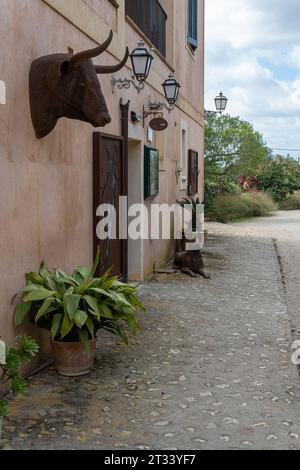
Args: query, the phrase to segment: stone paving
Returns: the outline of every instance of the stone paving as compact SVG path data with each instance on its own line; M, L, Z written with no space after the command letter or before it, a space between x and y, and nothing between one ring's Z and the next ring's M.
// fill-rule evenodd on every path
M4 426L5 449L171 449L300 449L300 394L297 370L290 360L291 328L276 250L271 236L261 237L241 229L212 224L209 228L211 235L206 249L205 262L212 279L208 281L200 278L193 279L183 275L157 275L156 279L143 285L139 291L148 311L141 319L142 330L127 348L107 334L100 334L95 367L88 377L77 379L66 379L58 376L52 367L31 378L26 396L12 400L10 406L11 413Z

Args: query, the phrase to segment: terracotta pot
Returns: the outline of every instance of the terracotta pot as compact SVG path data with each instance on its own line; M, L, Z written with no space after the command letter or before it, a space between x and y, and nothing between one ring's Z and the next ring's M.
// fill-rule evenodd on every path
M93 365L96 346L96 339L89 342L90 346L90 354L86 353L81 342L61 342L51 341L51 345L54 358L57 370L60 375L65 376L71 377L82 376L88 374Z

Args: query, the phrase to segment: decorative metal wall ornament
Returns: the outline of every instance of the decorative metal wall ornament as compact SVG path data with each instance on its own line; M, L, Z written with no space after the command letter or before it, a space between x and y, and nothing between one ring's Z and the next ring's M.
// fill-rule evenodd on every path
M33 125L37 138L42 138L48 135L55 127L60 118L65 117L90 123L95 127L103 127L111 122L111 118L100 85L97 74L110 74L122 69L125 65L129 56L128 47L123 59L119 64L111 66L95 66L91 59L100 55L108 48L113 38L113 32L111 31L107 40L101 46L72 55L66 54L54 54L42 57L34 61L31 66L29 83L31 113Z
M174 109L174 105L168 106L164 103L160 102L153 102L149 99L149 110L146 110L144 106L143 109L143 126L145 126L145 121L147 117L152 116L156 118L162 118L163 120L164 116L163 113L165 108L170 114Z
M113 93L116 86L119 90L124 89L129 89L132 85L136 90L138 94L145 88L145 82L149 75L153 59L153 57L146 47L142 40L138 45L139 47L135 49L130 55L132 66L133 73L131 79L123 78L125 79L117 79L114 77L112 77L112 87Z

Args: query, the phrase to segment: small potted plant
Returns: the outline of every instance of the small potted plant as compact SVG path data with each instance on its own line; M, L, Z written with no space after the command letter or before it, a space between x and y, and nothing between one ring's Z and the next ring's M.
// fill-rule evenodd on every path
M87 374L93 365L97 332L103 328L119 336L124 343L128 343L126 326L133 335L137 332L138 322L136 316L138 312L144 308L137 296L136 290L133 286L120 282L118 278L110 276L110 270L98 278L94 278L99 262L99 250L91 271L85 267L77 267L71 275L57 269L49 271L42 262L38 273L30 273L26 274L27 285L23 291L23 301L17 305L15 312L15 322L17 327L21 325L27 316L38 326L51 331L51 345L58 373L67 376L78 376Z
M197 217L199 217L198 207L199 208L201 204L201 203L199 198L193 199L184 198L184 199L180 201L178 200L177 202L182 209L185 209L190 208L192 217L191 226L191 235L195 235L190 237L192 239L188 239L186 235L186 230L183 230L182 235L181 243L181 247L182 251L186 251L186 244L189 243L195 243L197 240L197 234L200 232L197 232ZM205 235L205 237L207 236L207 232L205 232L203 229L200 233Z
M0 364L0 384L5 387L9 387L9 391L14 395L23 394L26 388L26 383L20 374L20 368L22 364L29 363L39 350L38 343L30 337L23 335L16 338L16 348L11 348L6 351L4 364ZM0 397L0 444L1 442L1 436L3 419L8 415L8 404L6 399Z

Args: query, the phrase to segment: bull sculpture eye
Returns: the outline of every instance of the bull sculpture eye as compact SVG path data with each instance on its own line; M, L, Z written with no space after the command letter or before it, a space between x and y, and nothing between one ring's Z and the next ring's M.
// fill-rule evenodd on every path
M92 65L91 59L96 57L105 52L113 40L113 32L111 31L107 40L100 46L73 55L67 54L57 54L41 57L32 63L30 71L30 103L33 126L38 139L45 137L55 128L58 120L63 117L89 122L95 127L103 127L111 121L98 79L96 74L112 74L122 69L125 65L129 56L128 47L122 61L115 65ZM74 106L74 95L80 90L84 90L88 87L93 93L83 93L82 104L78 108ZM77 71L80 66L80 78Z

